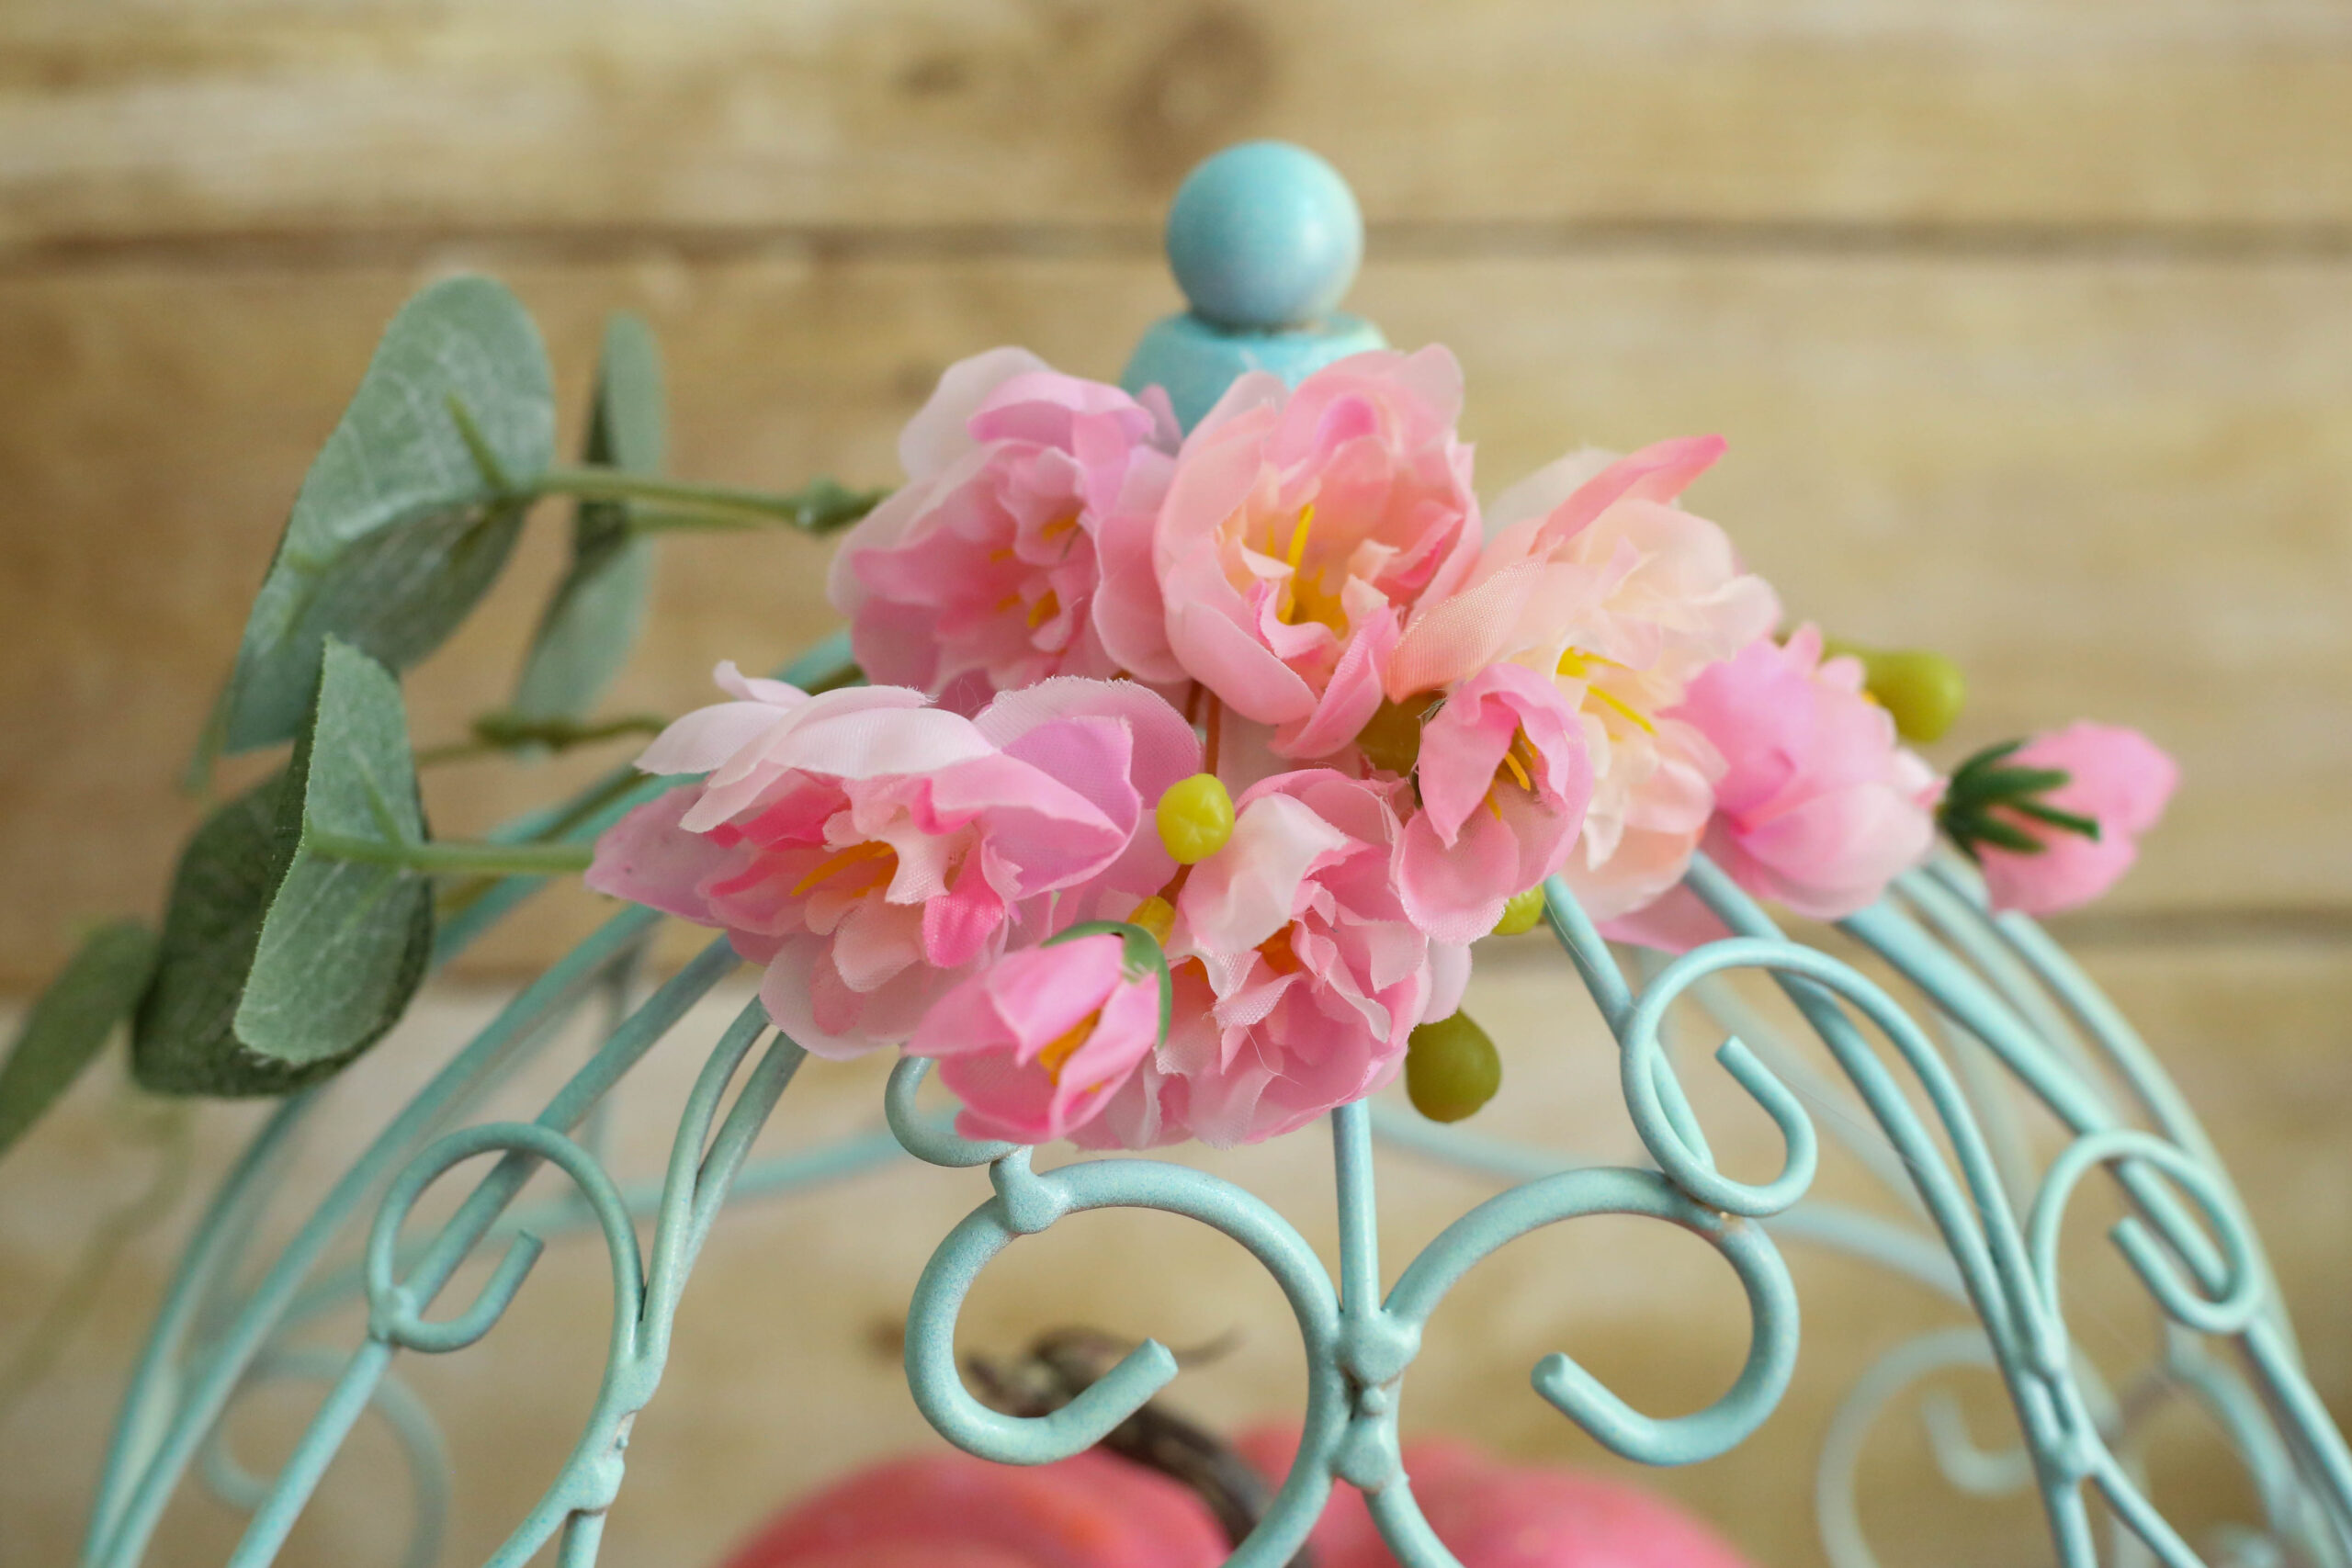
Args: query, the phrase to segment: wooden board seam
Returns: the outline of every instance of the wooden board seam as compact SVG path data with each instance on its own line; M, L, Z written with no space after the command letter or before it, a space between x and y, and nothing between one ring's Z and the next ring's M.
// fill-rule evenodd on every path
M452 249L484 250L518 264L597 265L656 255L690 263L727 263L782 253L843 262L878 260L1131 259L1157 254L1156 230L1130 224L890 225L640 223L518 225L241 230L52 237L0 247L0 275L32 276L118 267L209 270L268 269L315 271L414 264ZM1570 220L1388 221L1367 224L1367 254L1378 259L1419 262L1648 254L1719 258L2149 262L2199 265L2352 261L2352 224L1866 222L1623 218Z

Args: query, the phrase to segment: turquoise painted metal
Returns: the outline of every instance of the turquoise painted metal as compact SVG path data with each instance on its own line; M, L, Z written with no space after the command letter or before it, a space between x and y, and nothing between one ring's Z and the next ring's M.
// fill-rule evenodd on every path
M1363 223L1354 197L1336 170L1314 153L1286 143L1259 141L1228 149L1205 161L1187 177L1171 205L1166 226L1166 252L1190 309L1155 323L1144 333L1122 376L1122 386L1136 395L1155 385L1166 391L1180 424L1189 431L1240 374L1267 371L1294 385L1319 367L1352 354L1386 346L1372 323L1338 310L1363 256Z
M415 1515L405 1562L439 1562L447 1518L447 1460L429 1412L396 1373L402 1354L453 1354L493 1333L550 1237L593 1230L611 1258L612 1327L602 1386L573 1453L489 1562L507 1568L549 1547L567 1568L592 1562L623 1475L631 1422L659 1388L674 1312L695 1261L729 1201L808 1192L908 1155L941 1167L988 1166L996 1192L942 1240L910 1302L905 1368L918 1406L951 1442L1004 1463L1045 1463L1091 1445L1177 1374L1173 1354L1148 1341L1062 1410L1022 1419L988 1409L962 1383L954 1349L957 1312L978 1274L1015 1242L1083 1210L1146 1207L1188 1217L1235 1238L1270 1272L1291 1306L1309 1369L1303 1446L1270 1511L1231 1560L1249 1568L1288 1562L1335 1484L1361 1487L1398 1559L1418 1568L1454 1563L1419 1512L1396 1442L1402 1391L1433 1308L1475 1264L1532 1230L1595 1214L1635 1215L1686 1229L1722 1253L1746 1292L1751 1345L1735 1386L1707 1409L1668 1419L1641 1414L1564 1354L1532 1369L1533 1392L1618 1454L1659 1466L1703 1461L1746 1440L1772 1411L1792 1375L1801 1316L1782 1244L1839 1250L1947 1298L1973 1317L1901 1346L1862 1377L1827 1437L1816 1483L1825 1551L1838 1568L1875 1563L1860 1527L1854 1471L1875 1423L1906 1390L1957 1369L1998 1378L2017 1418L2014 1448L1980 1450L1946 1401L1925 1406L1928 1435L1946 1473L1965 1491L2037 1495L2060 1562L2352 1566L2352 1453L2313 1393L2245 1210L2190 1109L2121 1015L2030 919L1987 912L1979 883L1957 860L1916 872L1843 928L1914 991L1911 1009L1847 964L1782 934L1762 909L1702 859L1685 880L1733 934L1679 958L1612 951L1557 880L1545 889L1548 925L1617 1044L1623 1093L1651 1167L1580 1166L1569 1151L1509 1145L1385 1105L1352 1104L1329 1116L1340 1246L1336 1281L1287 1219L1217 1176L1146 1157L1088 1158L1040 1173L1028 1148L965 1140L916 1108L927 1062L905 1060L890 1078L881 1129L823 1146L754 1161L749 1148L804 1058L751 1004L720 1033L684 1108L665 1179L639 1188L615 1181L599 1157L599 1106L737 964L722 941L640 1000L631 979L661 917L626 910L515 997L394 1116L266 1268L248 1258L292 1141L331 1085L287 1100L223 1180L186 1251L125 1394L84 1551L91 1568L137 1564L189 1472L251 1519L232 1564L272 1562L345 1436L372 1412L405 1451ZM2064 1318L2058 1240L2070 1202L2092 1177L2111 1178L2132 1211L2110 1234L2165 1326L2159 1362L2116 1390L2075 1349ZM2151 1503L2134 1454L2153 1417L2177 1400L2203 1410L2249 1471L2261 1513L2196 1549ZM1718 1168L1664 1038L1678 1011L1722 1031L1715 1059L1780 1131L1784 1158L1769 1180L1738 1180ZM1377 1145L1503 1182L1388 1279L1378 1257L1374 1154ZM602 1043L530 1122L472 1120L484 1093L587 1008L605 1010ZM289 1380L326 1389L305 1434L276 1475L253 1475L224 1445L224 1417L247 1393ZM1907 1204L1901 1221L1828 1204L1809 1196L1823 1135L1838 1139ZM664 784L620 773L506 831L519 837L591 802L570 836L585 840ZM436 962L459 953L542 885L511 877L442 930ZM1768 976L1792 1001L1829 1065L1753 1014L1733 980ZM356 1298L367 1303L367 1332L347 1353L311 1344L320 1314ZM448 1219L417 1226L417 1202L436 1181L488 1161ZM2038 1169L2018 1128L2023 1106L2054 1116L2071 1141ZM783 672L804 685L842 674L848 648L834 637ZM1238 366L1255 337L1193 321L1182 330ZM562 1172L571 1194L517 1210L525 1180L544 1166ZM469 1303L439 1303L463 1262L497 1258ZM365 1239L356 1266L323 1267L338 1239ZM1252 153L1251 180L1301 165ZM1293 280L1272 298L1322 298Z

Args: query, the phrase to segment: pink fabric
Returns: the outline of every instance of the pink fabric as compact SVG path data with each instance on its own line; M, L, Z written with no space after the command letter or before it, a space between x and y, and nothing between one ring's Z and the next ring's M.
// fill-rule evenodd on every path
M1346 746L1376 708L1404 616L1424 596L1450 593L1476 558L1479 528L1469 449L1454 433L1462 395L1460 367L1442 347L1408 355L1381 350L1337 361L1290 390L1270 373L1243 375L1182 444L1156 525L1148 571L1132 555L1108 570L1102 603L1108 654L1124 668L1155 681L1181 674L1199 682L1240 717L1273 728L1272 750L1296 761L1328 757Z
M1823 660L1821 633L1808 624L1781 644L1764 637L1696 676L1675 716L1697 727L1725 762L1703 843L1709 856L1747 891L1815 919L1838 919L1875 902L1894 877L1921 862L1932 846L1941 782L1925 761L1901 745L1890 715L1864 694L1862 666L1851 657ZM1676 951L1725 933L1693 896L1679 891L1611 924L1608 934Z
M2140 732L2120 727L2079 722L2033 738L2007 760L2011 766L2065 771L2070 782L2041 797L2047 805L2092 818L2101 825L2098 842L2008 812L2004 818L2043 840L2043 852L2029 856L1986 845L1981 849L1981 863L1992 906L2040 916L2077 907L2103 895L2129 870L2137 858L2139 838L2159 820L2177 784L2177 767L2171 758Z
M849 618L856 658L874 681L918 688L967 713L993 693L1021 687L1057 674L1110 677L1119 667L1106 650L1097 594L1107 554L1148 552L1151 522L1166 485L1177 433L1164 406L1148 407L1113 387L1056 373L1023 349L999 349L953 366L900 444L909 480L847 535L834 558L827 587L832 604Z
M1606 920L1648 904L1677 883L1708 822L1723 760L1697 728L1669 716L1699 671L1769 633L1780 616L1777 597L1761 579L1743 571L1724 531L1671 502L1722 451L1719 437L1665 442L1613 461L1602 454L1575 453L1532 476L1498 500L1488 514L1492 534L1460 592L1422 604L1407 625L1387 673L1391 697L1450 689L1497 661L1515 662L1552 680L1582 723L1594 784L1579 841L1561 873L1596 919Z
M1424 726L1417 777L1422 808L1405 823L1395 874L1403 906L1417 924L1441 942L1464 944L1490 932L1509 898L1560 870L1580 827L1593 785L1581 724L1552 682L1521 665L1492 664L1463 683Z
M1458 999L1458 964L1408 918L1390 871L1407 785L1366 782L1319 768L1279 775L1250 788L1237 802L1235 834L1224 849L1193 867L1176 903L1176 927L1168 947L1176 984L1175 1021L1168 1040L1076 1138L1090 1146L1142 1147L1193 1136L1219 1146L1262 1141L1383 1088L1400 1069L1408 1034L1448 987Z
M1124 942L1106 932L1014 953L959 982L928 1010L905 1046L908 1055L937 1058L941 1079L963 1104L956 1128L967 1137L1040 1144L1061 1138L1093 1117L1152 1052L1159 1039L1160 988L1156 973L1127 976L1123 967Z
M1161 887L1177 869L1148 818L1165 789L1202 770L1201 739L1178 712L1153 691L1131 682L1102 682L1064 677L999 695L974 720L978 731L1011 755L1032 763L1093 802L1129 830L1128 841L1116 859L1091 882L1057 894L1054 923L1057 929L1085 919L1124 918L1138 900ZM1131 824L1127 816L1131 798L1139 815Z
M599 840L588 886L728 931L740 953L765 965L762 997L777 1026L815 1055L843 1057L905 1038L934 1000L967 972L999 957L1017 933L1042 935L1056 913L1048 895L1107 884L1150 885L1167 863L1132 851L1146 804L1136 781L1138 754L1146 786L1191 763L1180 716L1133 683L1071 681L1019 694L969 719L926 705L922 694L899 687L851 688L813 697L768 682L737 703L687 716L657 739L639 761L651 772L710 765L707 778L637 808ZM771 708L763 723L745 706Z

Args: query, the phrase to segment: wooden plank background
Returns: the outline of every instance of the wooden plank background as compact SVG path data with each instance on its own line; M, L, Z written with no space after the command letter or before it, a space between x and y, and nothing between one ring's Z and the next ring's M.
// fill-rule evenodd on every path
M1006 341L1109 378L1145 323L1178 304L1155 255L1158 214L1188 164L1231 139L1282 134L1330 154L1353 179L1372 225L1355 300L1402 345L1443 340L1462 355L1488 493L1569 445L1721 430L1732 454L1694 494L1802 613L1851 637L1932 644L1962 659L1979 695L1953 748L2086 714L2141 725L2183 759L2184 791L2134 876L2071 930L2215 1111L2218 1136L2262 1189L2324 1394L2350 1413L2345 986L2352 981L2352 6L2331 0L1489 0L1179 4L581 0L450 6L217 0L175 6L14 0L0 22L0 991L37 985L87 918L153 908L196 807L172 789L295 487L398 301L438 272L480 266L509 279L547 328L574 432L600 320L619 306L646 313L669 355L677 470L736 483L889 480L892 434L953 358ZM703 699L712 661L775 662L824 630L820 548L787 538L669 543L648 640L613 706L673 712ZM152 1267L41 1409L80 1444L44 1444L35 1410L0 1418L0 1522L37 1509L37 1531L0 1528L0 1563L57 1562ZM37 1197L109 1168L96 1090L0 1172L1 1353L71 1240ZM411 682L419 735L445 739L501 697L560 554L549 512L480 622ZM535 802L599 758L537 771L469 765L432 780L435 820L461 831ZM1802 1501L1768 1464L1736 1487L1739 1537L1765 1562L1812 1562ZM729 1519L698 1521L692 1468L655 1469L624 1504L711 1550L756 1493L737 1474ZM596 913L583 897L501 936L469 973L495 985L546 959ZM1467 1368L1423 1379L1422 1406L1467 1419L1479 1382ZM1511 1387L1543 1326L1501 1292L1482 1299L1513 1319ZM1536 1410L1496 1433L1521 1451L1566 1451ZM1916 1561L2031 1561L1979 1554L1926 1529ZM664 1397L727 1398L718 1366ZM747 1333L741 1301L708 1308L721 1337ZM820 1473L787 1444L783 1474Z

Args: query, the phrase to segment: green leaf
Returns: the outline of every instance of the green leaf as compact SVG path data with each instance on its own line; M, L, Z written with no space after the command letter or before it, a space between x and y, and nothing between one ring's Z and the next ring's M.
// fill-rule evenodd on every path
M1984 803L2016 799L2043 794L2066 785L2070 781L2070 774L2063 770L1997 767L1972 775L1965 783L1966 793L1975 800Z
M121 920L96 930L35 1003L0 1070L0 1154L4 1154L66 1090L137 1008L154 973L158 939L138 921Z
M1997 767L2025 745L2024 737L1986 747L1965 760L1952 774L1951 782L1956 787Z
M628 505L611 500L584 500L574 513L571 562L539 624L516 688L512 710L525 718L582 718L591 712L623 665L639 630L650 585L653 540L631 527ZM650 329L635 315L616 312L606 325L585 454L586 462L646 475L661 473L667 439L660 354Z
M390 671L356 649L332 639L326 646L315 722L288 774L304 792L300 843L263 924L254 962L234 1023L240 1038L263 1055L295 1063L345 1059L376 1040L398 1020L421 979L433 936L431 884L390 867L358 864L318 855L310 847L314 835L393 833L418 841L426 835L399 686Z
M132 1044L133 1073L144 1087L160 1092L245 1095L281 1093L300 1086L299 1078L279 1064L256 1056L235 1039L232 1024L271 894L283 875L286 862L278 854L279 798L286 793L287 775L282 773L214 811L191 837L176 869L164 923L156 977L135 1022Z
M2018 813L2062 830L2078 835L2095 842L2101 840L2102 829L2098 820L2086 815L2053 807L2043 801L2019 800L2010 807Z
M2046 846L2043 840L2016 825L1983 813L1956 815L1947 822L1947 831L1973 856L1979 846L1987 844L2019 854L2032 855L2045 852Z
M431 882L392 867L352 863L316 852L310 840L322 835L424 839L424 829L397 682L382 666L338 640L325 643L314 711L285 773L214 813L184 852L166 918L159 975L134 1032L134 1066L142 1084L167 1092L237 1095L285 1093L329 1076L381 1037L400 1018L424 976L434 934Z
M550 374L539 333L505 288L485 277L458 277L434 285L412 299L392 321L348 409L309 471L249 618L229 694L224 745L234 752L290 739L310 709L325 637L338 637L397 671L426 656L456 628L502 569L519 532L529 487L552 461L554 420Z

